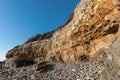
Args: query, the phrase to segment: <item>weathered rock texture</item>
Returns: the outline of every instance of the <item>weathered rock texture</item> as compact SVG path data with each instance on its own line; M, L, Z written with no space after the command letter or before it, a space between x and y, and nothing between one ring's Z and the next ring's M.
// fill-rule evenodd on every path
M27 42L22 45L16 47L9 51L8 52L6 56L7 59L22 60L32 61L37 62L49 60L53 60L67 62L71 62L94 61L98 61L104 63L104 69L101 73L98 79L99 80L120 80L120 0L81 0L81 1L77 6L73 13L65 24L56 30L39 36L35 37L35 39L27 41Z
M59 61L63 61L67 62L70 61L74 62L78 62L84 59L88 60L95 56L96 57L100 54L96 53L98 52L100 48L109 48L116 40L120 38L120 32L119 28L120 22L120 1L118 0L81 0L81 1L77 6L73 13L70 17L66 24L62 26L56 30L43 35L39 37L33 41L26 42L26 43L20 46L18 46L9 51L8 52L6 56L7 59L14 58L26 60L30 60L32 61L39 62L42 60L53 59ZM83 57L80 56L84 55L83 56Z
M54 31L52 35L46 38L27 43L12 49L12 50L9 51L6 56L8 58L16 58L35 61L38 62L42 60L45 60L50 58L54 58L59 61L78 61L82 60L80 58L81 55L86 54L86 56L90 56L91 57L95 55L99 55L95 52L99 51L99 49L103 47L105 48L109 48L113 43L116 39L119 39L119 34L120 12L120 1L118 0L82 0L81 3L78 4L74 12L66 24L61 27L55 31Z

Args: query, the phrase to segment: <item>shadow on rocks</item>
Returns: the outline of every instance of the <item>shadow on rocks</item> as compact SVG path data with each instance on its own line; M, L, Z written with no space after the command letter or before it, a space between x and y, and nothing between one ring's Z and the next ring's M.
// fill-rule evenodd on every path
M16 67L23 67L27 66L35 64L34 63L34 61L31 61L21 60L19 61L15 61Z
M48 64L45 68L40 71L41 73L45 73L51 71L55 70L54 69L55 64Z
M0 62L0 70L2 67L2 62Z
M11 69L12 68L16 68L23 67L31 65L35 64L34 63L33 61L21 60L12 59L10 60L6 60L5 63L5 67L7 67Z

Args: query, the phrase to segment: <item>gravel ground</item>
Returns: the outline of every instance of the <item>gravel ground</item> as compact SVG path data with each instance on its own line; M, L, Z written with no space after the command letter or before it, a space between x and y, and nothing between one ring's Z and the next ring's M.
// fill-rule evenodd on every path
M10 69L5 67L2 67L0 70L0 80L96 80L96 79L103 68L102 64L94 63L83 63L79 64L69 63L62 63L50 62L48 66L49 67L47 67L43 70L41 70L37 71L33 70L33 66L35 65L25 66L27 67L14 68Z

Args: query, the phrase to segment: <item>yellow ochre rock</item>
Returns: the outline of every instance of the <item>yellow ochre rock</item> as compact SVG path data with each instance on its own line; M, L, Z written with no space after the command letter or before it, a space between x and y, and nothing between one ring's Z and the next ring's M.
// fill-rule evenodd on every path
M100 54L98 53L97 53L101 48L105 48L109 49L116 40L120 39L120 27L119 29L120 23L120 1L118 0L81 0L79 4L76 7L74 11L68 20L64 25L53 31L45 34L35 38L37 38L37 39L32 41L32 40L14 48L8 51L6 58L9 59L14 58L22 60L28 60L38 62L38 63L42 61L51 60L67 62L72 62L87 61L91 60L98 55Z

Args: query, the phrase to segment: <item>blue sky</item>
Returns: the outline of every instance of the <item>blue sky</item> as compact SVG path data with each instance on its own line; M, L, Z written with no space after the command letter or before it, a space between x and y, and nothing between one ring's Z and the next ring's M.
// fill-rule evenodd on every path
M76 6L80 0L0 0L0 61L3 60L8 50L12 49L14 46L19 45L23 43L29 38L39 33L42 34L45 32L47 32L55 29L59 26L65 23L70 15L73 11Z

